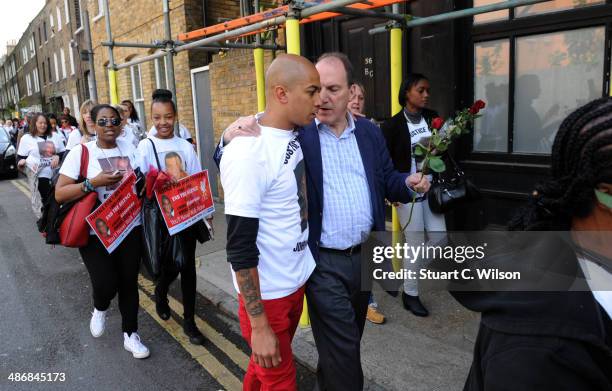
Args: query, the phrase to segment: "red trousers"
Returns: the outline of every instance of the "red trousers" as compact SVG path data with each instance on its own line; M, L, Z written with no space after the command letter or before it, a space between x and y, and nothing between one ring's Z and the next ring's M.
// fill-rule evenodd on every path
M243 384L243 391L297 391L296 372L291 345L302 311L304 292L303 286L292 294L282 298L270 300L262 300L266 316L272 329L278 338L282 361L276 368L264 368L256 364L251 356ZM251 347L251 334L252 330L249 318L241 295L239 295L239 316L242 335Z

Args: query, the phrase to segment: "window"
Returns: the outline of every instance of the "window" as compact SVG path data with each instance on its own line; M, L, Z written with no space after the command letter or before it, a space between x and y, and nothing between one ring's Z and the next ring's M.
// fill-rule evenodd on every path
M26 46L23 46L22 49L22 56L23 64L26 64L28 61L28 51Z
M68 24L69 24L70 18L68 3L68 0L64 0L64 5L65 23Z
M75 10L75 14L77 29L82 27L83 23L82 15L81 10L81 0L74 0Z
M57 53L54 53L54 62L55 76L55 80L57 83L60 79L59 74L58 60Z
M476 44L474 54L475 73L474 82L474 93L475 97L481 98L487 102L487 107L479 121L475 121L474 136L474 149L478 151L496 152L506 152L508 148L508 105L509 83L509 40L505 39Z
M474 124L473 151L480 152L512 153L519 155L532 155L529 161L540 162L538 156L549 155L559 126L564 118L577 108L608 93L604 86L607 82L604 63L606 52L606 27L605 12L610 13L612 9L597 0L572 1L557 0L517 8L505 16L504 24L497 24L491 18L485 22L475 17L473 30L474 52L473 63L474 81L473 85L474 99L483 99L488 103L482 117ZM522 20L520 24L512 21L528 15L530 20ZM580 11L562 11L579 7L585 7ZM496 1L480 1L489 4ZM562 16L558 17L551 12L556 12ZM481 27L481 22L489 25Z
M146 115L144 105L144 101L142 88L141 73L141 69L140 64L131 67L132 95L135 107L138 113L140 120L144 127L146 127L145 122Z
M51 66L51 62L50 58L51 57L47 58L47 62L48 76L48 82L51 83L52 83L53 79L52 77Z
M32 87L30 75L31 74L27 74L26 77L26 84L27 96L33 95L32 94Z
M164 58L159 58L155 59L155 70L156 84L156 88L168 89L167 76L167 70L166 72L167 66L166 57L162 57Z
M75 73L74 52L73 48L70 47L70 44L68 47L68 52L69 54L71 75L74 75Z
M77 120L79 120L80 114L78 99L78 98L77 94L73 94L72 97L73 106L74 110L72 110L73 113Z
M58 31L61 31L62 27L61 11L60 10L59 6L56 7L57 23L58 27Z
M509 17L509 10L503 10L495 11L477 15L474 16L474 24L479 24L493 22L503 20L507 20ZM506 1L507 0L474 0L473 3L474 7L482 6L487 5L499 3Z
M40 87L38 70L36 67L33 71L34 88L34 92L40 92Z
M29 42L30 58L33 58L35 55L35 39L34 34L33 34Z
M577 8L601 4L605 2L605 0L555 0L531 5L518 7L514 12L514 17L517 18L540 14L560 11Z
M43 67L42 65L43 75L43 85L46 85L47 83L46 68L44 60L43 63Z
M51 36L54 36L55 31L54 30L54 20L53 13L50 13L49 17L50 23L50 28Z
M42 46L42 42L41 29L39 25L38 30L38 42L40 48Z
M47 26L46 21L43 21L43 28L44 38L44 42L47 43L48 39L47 30Z
M62 78L64 79L67 77L66 64L65 57L65 53L63 48L60 48L60 58L62 74Z

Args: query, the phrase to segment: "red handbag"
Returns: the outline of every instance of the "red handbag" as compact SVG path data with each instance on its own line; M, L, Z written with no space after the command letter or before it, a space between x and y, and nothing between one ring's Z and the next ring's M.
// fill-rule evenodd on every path
M86 246L89 240L90 232L90 228L85 218L91 213L97 202L98 196L95 191L86 195L82 198L75 202L65 216L59 228L60 244L66 247L75 247L77 248ZM86 145L82 145L79 180L83 182L86 178L89 157L89 153Z

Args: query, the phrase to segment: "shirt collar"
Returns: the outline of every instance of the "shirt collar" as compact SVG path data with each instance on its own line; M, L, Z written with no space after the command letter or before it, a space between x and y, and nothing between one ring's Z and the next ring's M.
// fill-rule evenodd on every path
M346 128L340 137L341 138L349 135L354 132L356 128L355 121L352 115L351 116L347 110L346 116L347 120L347 126ZM317 118L315 118L315 123L319 131L327 130L327 131L331 132L331 128L327 125L323 123Z

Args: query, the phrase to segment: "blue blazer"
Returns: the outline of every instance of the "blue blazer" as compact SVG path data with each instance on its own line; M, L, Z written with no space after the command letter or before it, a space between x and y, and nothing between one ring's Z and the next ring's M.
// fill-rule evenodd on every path
M394 169L385 140L379 127L366 119L359 118L355 119L355 135L357 140L369 187L372 206L374 226L373 231L385 231L385 198L392 202L398 202L407 203L411 201L413 193L405 184L408 174L399 172ZM300 129L298 137L303 151L307 178L308 218L309 228L309 246L314 258L318 261L322 223L324 194L323 189L323 175L321 149L318 130L314 121L309 126ZM219 165L222 155L218 145L214 155L215 162Z
M358 144L367 179L372 207L374 225L373 230L378 231L385 231L385 198L393 202L407 203L411 201L413 192L404 184L408 174L395 171L383 136L380 128L365 118L356 118L355 123L355 134ZM307 179L308 216L309 230L309 245L314 258L318 261L322 223L324 194L323 189L323 175L321 149L318 129L314 121L310 125L300 130L298 138L303 150Z

